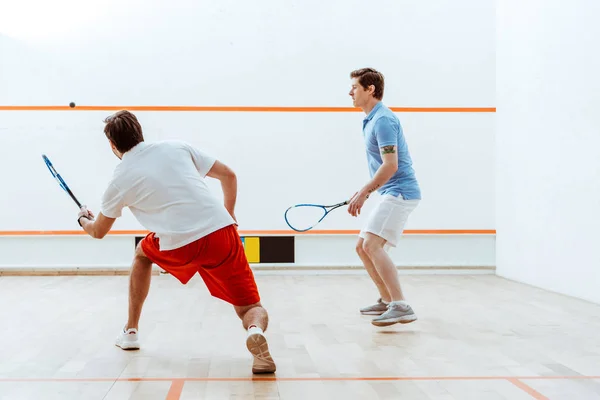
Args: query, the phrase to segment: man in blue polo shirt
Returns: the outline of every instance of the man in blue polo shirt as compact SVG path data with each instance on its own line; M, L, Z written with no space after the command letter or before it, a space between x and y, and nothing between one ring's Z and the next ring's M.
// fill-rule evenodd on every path
M376 304L360 309L363 315L379 315L371 322L377 326L385 326L397 323L409 323L418 319L411 307L405 300L400 284L396 267L386 251L388 246L396 246L409 216L421 200L420 188L412 166L412 161L399 119L382 101L384 90L384 76L373 68L364 68L351 72L352 85L350 93L355 107L361 108L367 116L363 121L363 132L371 180L353 196L349 204L348 211L352 216L357 216L366 200L372 192L376 191L381 195L379 203L368 218L365 226L360 232L356 250L371 278L379 290L380 297Z

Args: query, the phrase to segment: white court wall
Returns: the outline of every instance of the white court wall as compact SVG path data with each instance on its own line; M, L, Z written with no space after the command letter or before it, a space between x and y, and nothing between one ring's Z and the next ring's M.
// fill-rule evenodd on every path
M95 13L60 2L47 11L55 23L32 20L30 26L22 23L28 9L14 4L0 19L0 106L66 105L71 101L90 106L209 106L350 107L348 72L363 66L374 66L386 74L385 104L394 107L495 107L494 2L477 0L409 2L383 1L369 8L359 1L293 2L265 1L261 5L232 2L182 1L175 3L159 0L150 3L98 1ZM239 195L236 213L243 231L287 230L282 214L289 205L300 202L336 203L349 197L368 180L361 130L361 112L205 112L137 111L148 140L176 138L186 140L230 164L239 175ZM399 112L424 199L407 224L409 230L460 230L463 235L420 235L407 238L407 250L392 253L399 264L494 265L494 235L464 235L473 230L494 230L494 112ZM6 108L0 112L0 168L5 185L0 208L0 248L31 252L39 242L48 240L67 248L80 239L62 235L26 236L23 232L77 230L74 205L49 176L39 155L46 152L80 199L94 210L118 160L111 153L102 132L102 119L112 111L16 111ZM298 259L307 264L331 263L338 264L359 263L353 251L354 237L318 236L319 245L298 246ZM360 218L353 218L343 211L331 215L318 229L359 230L374 202L370 200ZM143 230L128 211L115 225L114 230ZM343 255L334 260L326 249L336 248L341 239ZM40 257L22 265L52 265ZM0 265L19 265L18 259L6 258ZM131 237L118 236L110 240L130 242ZM210 182L216 195L221 196L217 183ZM83 246L103 246L91 240ZM455 250L446 254L450 242ZM413 255L408 249L422 249Z
M600 55L596 41L600 34L600 5L596 2L577 0L566 2L526 2L511 0L498 3L497 71L498 75L497 188L497 274L546 289L600 303L600 232L596 227L600 214L600 117L597 110L600 106Z

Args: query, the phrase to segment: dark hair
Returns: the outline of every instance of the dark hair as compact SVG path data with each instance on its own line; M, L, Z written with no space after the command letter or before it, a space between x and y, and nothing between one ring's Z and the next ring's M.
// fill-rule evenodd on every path
M373 95L376 99L380 100L383 98L384 90L384 76L378 71L372 68L363 68L356 70L352 71L350 75L351 78L358 78L358 81L361 86L366 89L371 85L375 87Z
M119 152L124 153L131 149L139 143L144 141L141 125L139 123L135 115L125 110L121 110L103 120L105 124L104 131L106 136L115 146Z

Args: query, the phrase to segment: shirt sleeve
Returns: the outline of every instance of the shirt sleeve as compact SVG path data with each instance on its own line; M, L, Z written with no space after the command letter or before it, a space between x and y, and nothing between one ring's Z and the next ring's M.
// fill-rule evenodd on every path
M186 143L186 147L190 153L193 161L198 171L202 177L206 176L216 161L216 158L213 157Z
M101 209L102 214L110 218L119 218L122 214L122 210L125 206L124 201L124 195L112 182L105 191L102 198Z
M394 145L398 145L399 126L396 121L391 118L387 117L382 117L377 120L374 127L376 137L377 141L379 147Z

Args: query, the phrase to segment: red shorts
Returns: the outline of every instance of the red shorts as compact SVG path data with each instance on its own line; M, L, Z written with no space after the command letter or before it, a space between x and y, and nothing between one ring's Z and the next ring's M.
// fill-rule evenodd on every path
M219 298L235 306L245 306L258 303L260 298L253 274L246 257L241 239L234 224L218 230L187 245L177 249L164 251L159 251L159 240L154 233L148 234L140 243L142 250L150 260L178 279L182 284L186 284L198 271L212 296Z

